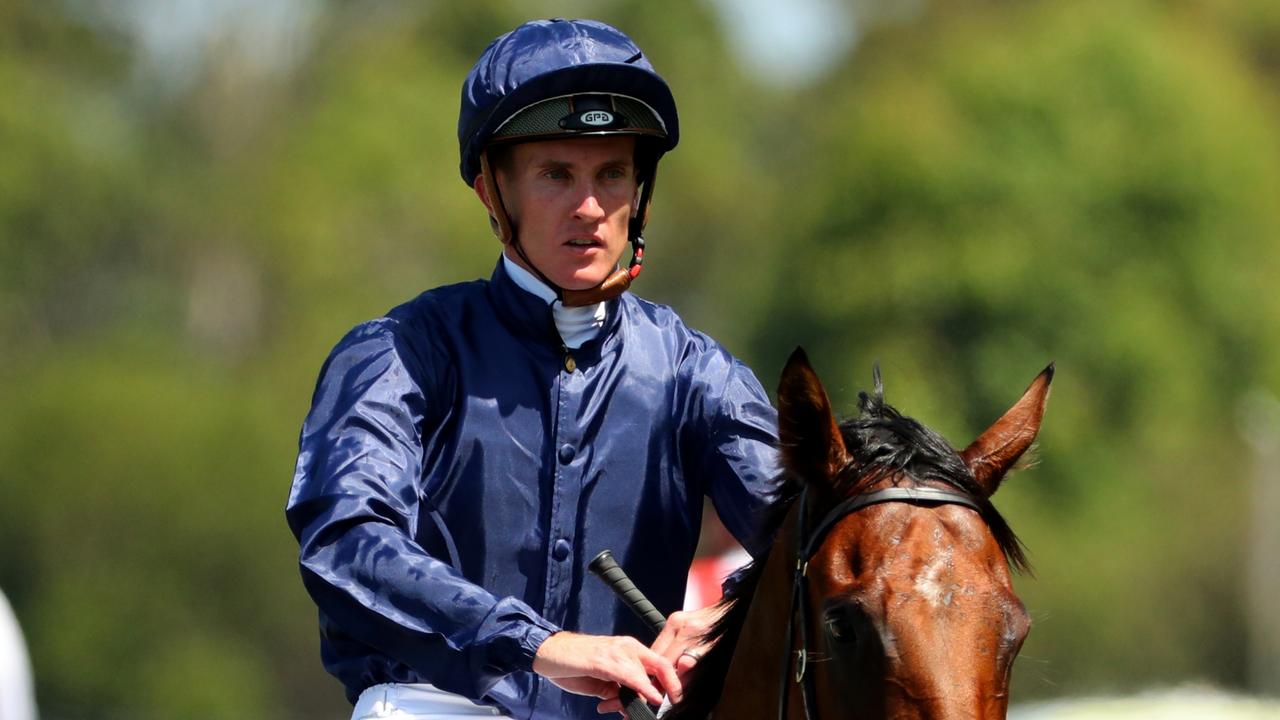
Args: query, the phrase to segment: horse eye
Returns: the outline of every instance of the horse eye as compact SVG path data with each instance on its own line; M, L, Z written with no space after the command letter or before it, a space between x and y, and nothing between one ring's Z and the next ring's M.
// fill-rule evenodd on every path
M841 643L851 643L857 640L857 634L851 618L848 613L837 609L833 609L825 614L825 624L828 635L834 640Z

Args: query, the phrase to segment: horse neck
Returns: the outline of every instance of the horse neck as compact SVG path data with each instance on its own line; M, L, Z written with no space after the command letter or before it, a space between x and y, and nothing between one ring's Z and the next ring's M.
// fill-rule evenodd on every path
M778 702L781 668L789 648L785 648L794 568L796 509L792 508L779 532L759 580L738 638L735 651L724 683L720 701L715 710L714 717L772 717ZM795 707L789 717L803 717L794 713L801 712L793 691L791 701Z

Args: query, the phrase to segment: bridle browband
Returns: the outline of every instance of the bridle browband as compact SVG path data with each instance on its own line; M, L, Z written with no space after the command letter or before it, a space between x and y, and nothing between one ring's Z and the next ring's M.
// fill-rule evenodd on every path
M936 488L891 487L877 491L859 494L847 499L829 511L811 533L806 531L807 488L799 495L796 526L796 558L785 646L786 650L782 667L777 719L785 720L792 676L799 686L806 720L814 720L818 717L812 674L807 672L809 653L809 629L808 598L806 578L808 564L832 528L845 517L871 505L894 502L933 506L948 504L966 506L982 514L982 508L968 495L954 491ZM797 623L800 629L800 648L793 655L791 650Z

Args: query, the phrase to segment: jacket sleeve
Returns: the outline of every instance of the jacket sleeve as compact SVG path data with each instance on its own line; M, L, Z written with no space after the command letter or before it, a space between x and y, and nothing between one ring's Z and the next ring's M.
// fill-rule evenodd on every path
M753 372L719 346L713 344L698 360L694 385L701 399L696 404L703 416L694 423L704 432L700 461L696 471L722 522L753 558L761 557L772 544L775 528L767 526L770 519L767 511L779 496L781 479L776 450L777 418L775 410Z
M448 563L430 555L413 539L420 512L423 424L436 413L418 378L433 377L428 358L410 349L396 334L393 320L380 320L356 328L335 349L324 366L300 440L300 450L285 516L300 545L300 565L305 587L324 614L351 636L412 668L440 688L478 699L506 674L529 669L539 645L557 628L515 597L499 598L463 577Z

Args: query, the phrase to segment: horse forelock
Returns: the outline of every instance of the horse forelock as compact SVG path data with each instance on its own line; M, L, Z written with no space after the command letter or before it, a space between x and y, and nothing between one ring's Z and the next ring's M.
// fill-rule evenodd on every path
M860 416L841 422L840 429L850 460L832 481L832 493L839 500L870 491L876 485L888 480L895 485L941 484L959 491L975 503L1010 567L1018 571L1029 572L1030 568L1022 543L979 485L958 451L940 435L913 418L903 415L884 401L882 387L878 382L876 395L860 394Z

